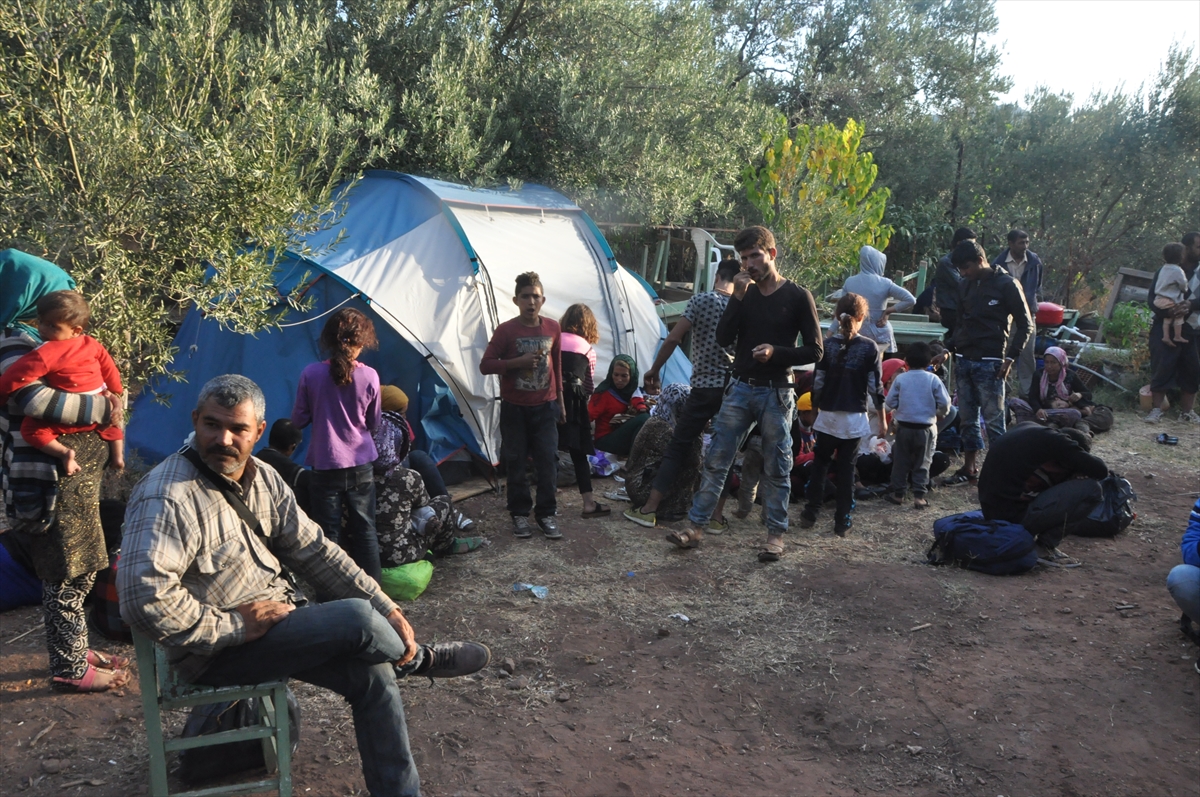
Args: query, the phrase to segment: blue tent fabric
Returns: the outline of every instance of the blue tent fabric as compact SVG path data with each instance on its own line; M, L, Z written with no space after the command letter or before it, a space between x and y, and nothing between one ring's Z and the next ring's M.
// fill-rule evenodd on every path
M342 306L355 307L374 319L380 350L364 352L361 360L378 371L383 384L396 384L410 396L409 418L417 435L417 445L438 461L463 448L485 460L496 461L485 454L476 435L481 424L477 409L471 409L471 425L464 418L456 397L463 395L461 385L448 385L443 377L451 372L422 341L415 345L396 331L399 326L410 339L409 318L397 317L349 282L346 274L406 236L426 236L441 223L447 241L419 262L418 278L430 285L442 285L438 252L479 272L480 264L456 213L468 208L579 216L584 228L581 237L599 264L616 271L610 247L585 213L560 194L542 186L526 185L519 190L480 189L385 171L369 171L346 191L339 203L340 216L329 229L306 236L304 256L284 252L278 259L275 278L281 297L301 286L312 306L302 312L287 312L282 329L264 330L252 335L239 335L222 328L196 308L188 313L176 336L177 354L169 368L187 381L158 377L134 403L127 432L128 447L154 463L178 449L191 429L190 415L203 384L215 375L238 372L251 378L265 391L268 424L290 415L301 370L311 362L326 359L317 342L326 316ZM383 258L369 275L375 290L396 291L401 284L389 275L396 262ZM643 307L639 346L665 338L666 328ZM664 381L688 381L691 363L678 351L664 369ZM302 457L308 442L308 432L296 458ZM463 343L458 352L469 351L476 345ZM506 301L499 287L494 301ZM441 316L424 317L443 324Z

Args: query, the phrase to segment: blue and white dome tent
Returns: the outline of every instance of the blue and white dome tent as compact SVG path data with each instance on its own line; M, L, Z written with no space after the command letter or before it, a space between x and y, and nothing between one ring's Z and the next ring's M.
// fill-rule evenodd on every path
M538 271L547 297L542 314L557 320L571 303L589 304L596 316L602 338L596 346L600 374L616 354L632 354L644 368L650 365L667 330L655 311L652 292L637 276L618 265L601 232L582 210L556 191L530 184L518 190L480 189L385 171L368 171L347 195L344 216L332 227L305 239L315 257L280 256L275 281L284 297L308 274L303 296L313 301L305 313L288 313L284 327L244 336L224 329L193 307L174 340L179 350L169 368L187 376L184 384L159 378L136 401L127 435L129 447L155 463L176 450L191 429L190 415L202 384L221 373L241 373L261 385L266 397L268 422L290 415L301 369L324 356L317 343L325 316L341 306L354 306L373 319L380 342L380 350L363 353L362 361L378 370L383 384L398 384L410 397L409 418L417 432L419 445L439 461L464 448L489 463L499 464L499 379L479 374L478 363L495 326L518 315L511 298L517 274ZM689 381L691 365L678 350L664 369L664 382ZM155 401L152 392L171 395L169 406Z

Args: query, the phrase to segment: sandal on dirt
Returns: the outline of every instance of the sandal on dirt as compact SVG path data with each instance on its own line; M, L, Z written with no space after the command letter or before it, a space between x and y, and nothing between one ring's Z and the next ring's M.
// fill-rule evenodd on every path
M128 683L129 675L126 670L110 670L98 668L90 664L81 679L68 679L56 676L52 679L54 691L76 693L101 692L124 686Z
M673 530L665 535L665 539L680 548L686 549L691 548L698 548L700 544L700 540L699 536L693 536L690 530Z
M784 553L784 547L782 544L770 543L766 543L759 552L757 557L759 561L765 563L776 562L780 560Z
M926 499L922 498L917 498L914 502L914 509L921 510L925 509L929 507L929 503Z
M884 494L884 500L896 506L902 506L904 502L902 494L890 493Z
M87 650L87 663L98 668L113 670L123 670L127 668L130 663L130 659L121 655L103 653L98 651Z
M581 515L585 519L605 517L609 516L611 513L611 508L597 502L594 509L590 511L583 511Z

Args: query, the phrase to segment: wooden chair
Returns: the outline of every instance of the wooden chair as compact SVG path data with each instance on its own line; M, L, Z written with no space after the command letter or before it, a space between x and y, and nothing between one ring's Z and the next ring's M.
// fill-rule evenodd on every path
M135 630L133 634L137 660L150 759L150 797L213 797L276 790L280 797L292 797L291 748L286 679L255 685L217 688L187 684L176 679L169 666L163 649ZM274 775L266 779L174 793L169 792L167 770L167 752L235 742L249 739L261 739L268 772ZM262 707L262 726L254 728L242 728L189 738L163 739L161 710L183 708L252 697L258 698Z

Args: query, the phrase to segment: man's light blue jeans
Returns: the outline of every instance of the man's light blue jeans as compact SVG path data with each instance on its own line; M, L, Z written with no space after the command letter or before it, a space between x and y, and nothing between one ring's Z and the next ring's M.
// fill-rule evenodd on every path
M963 449L967 451L977 451L985 448L979 424L981 413L986 427L989 444L993 443L1006 432L1004 412L1005 385L999 374L1003 363L998 360L973 361L960 357L955 362L955 380L958 400L959 426Z
M788 508L792 459L790 430L795 409L794 391L789 388L754 387L733 378L726 387L721 407L714 420L713 436L705 460L702 481L689 512L689 519L697 528L704 528L712 517L734 459L751 426L757 421L762 433L763 475L761 489L768 533L773 535L785 533L788 527Z
M1187 564L1181 564L1175 566L1169 573L1167 580L1168 589L1172 597L1183 612L1195 622L1200 623L1200 567Z
M402 702L392 663L402 658L406 648L394 628L364 599L348 599L297 608L257 640L224 649L195 681L212 686L251 684L282 678L292 678L324 687L342 696L350 703L367 790L375 797L418 797L421 788L410 748Z

